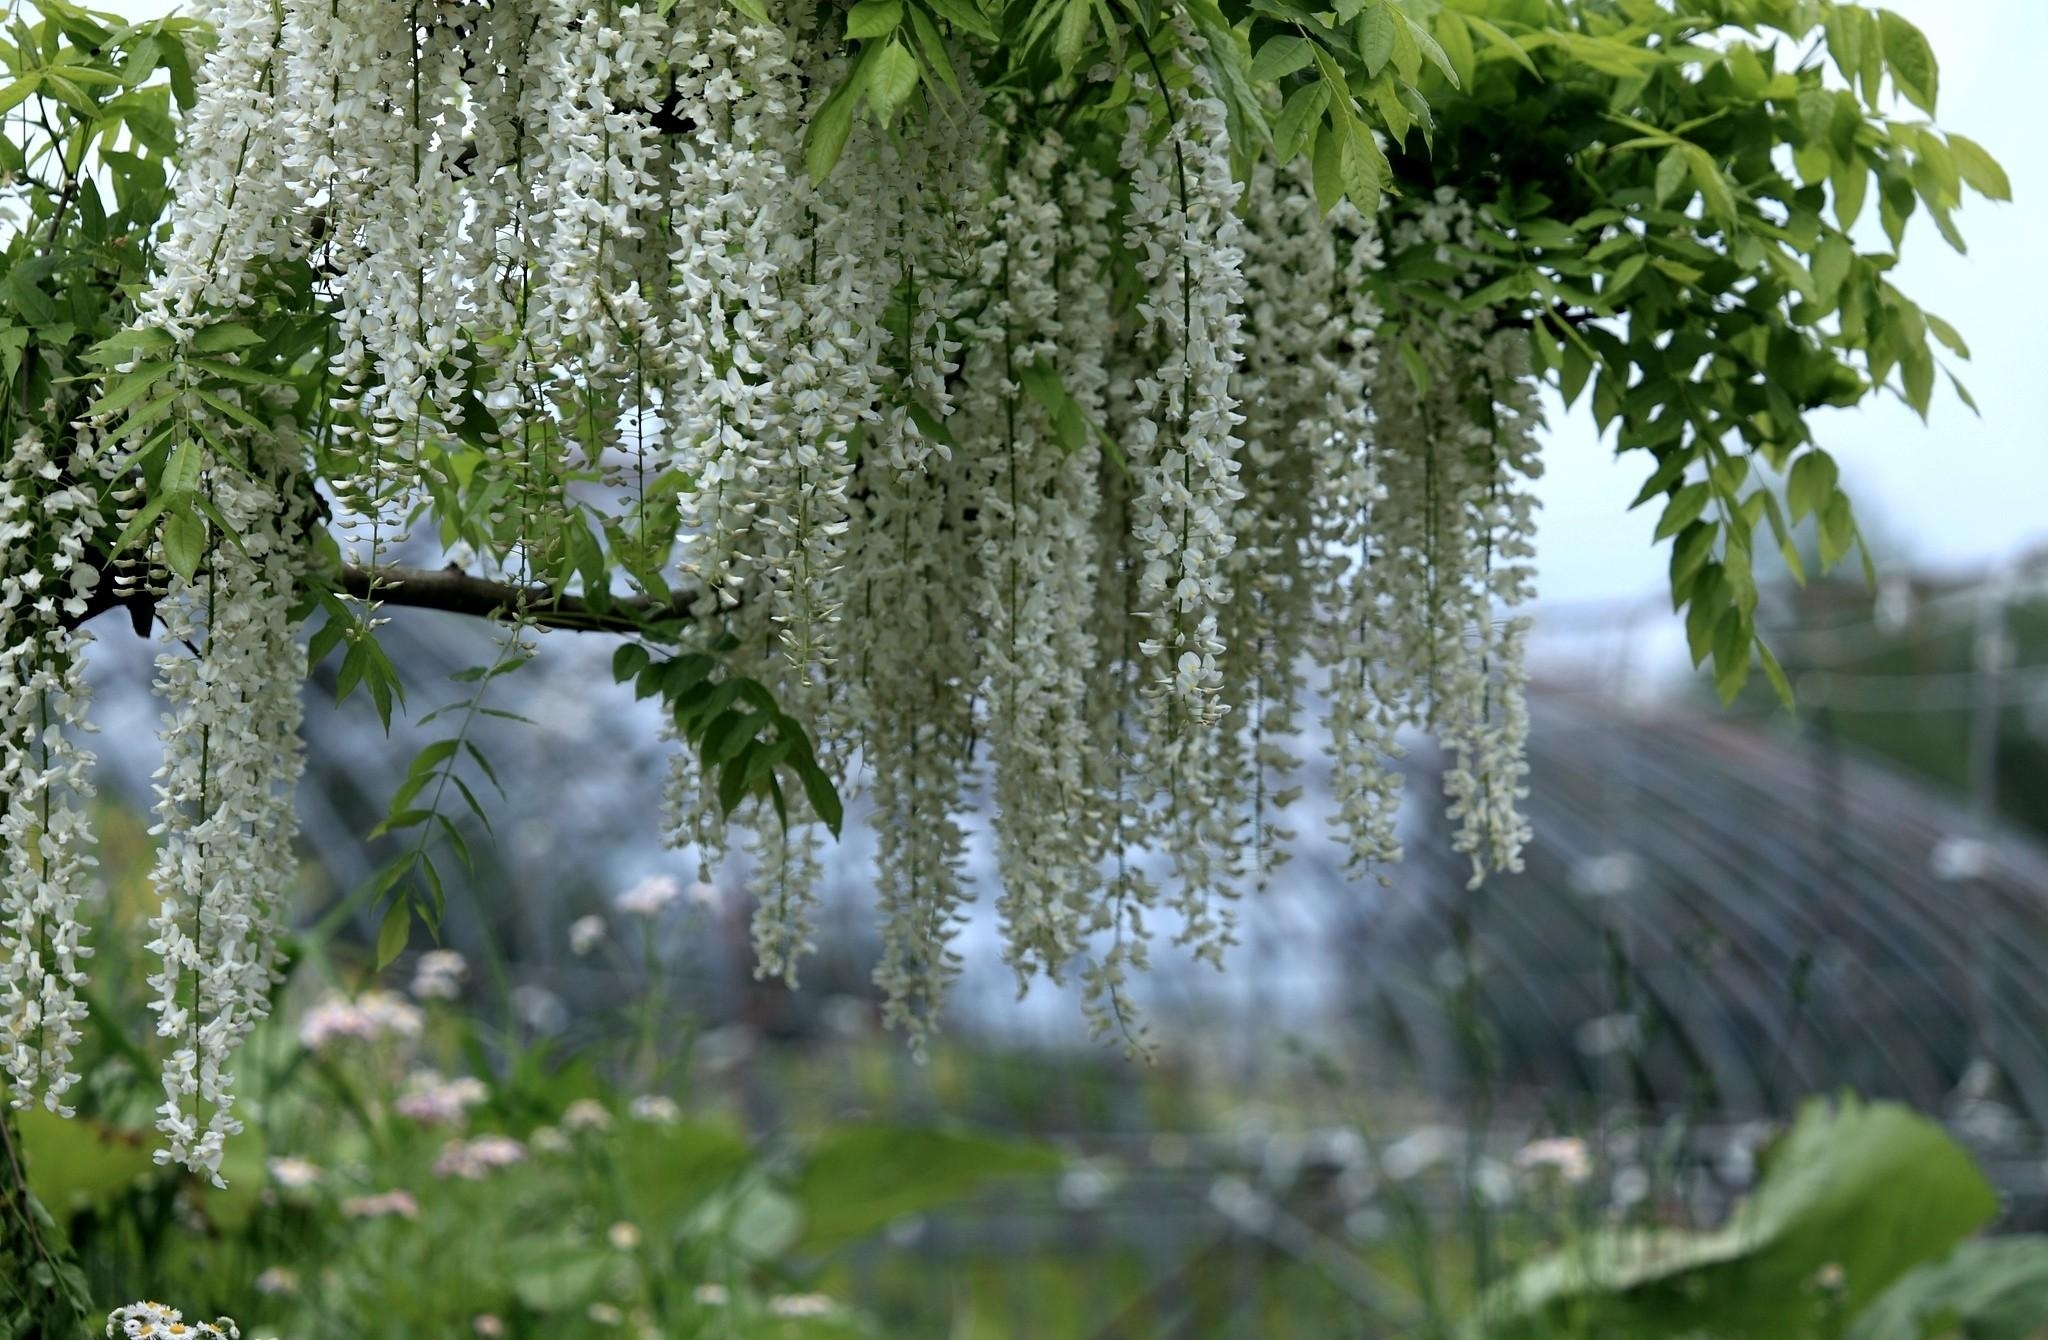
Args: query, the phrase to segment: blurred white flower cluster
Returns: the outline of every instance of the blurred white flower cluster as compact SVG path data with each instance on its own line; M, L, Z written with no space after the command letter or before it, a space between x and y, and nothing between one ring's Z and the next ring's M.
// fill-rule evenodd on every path
M431 1070L414 1070L407 1078L403 1089L393 1102L393 1110L412 1121L425 1125L461 1126L466 1120L469 1109L488 1101L489 1091L482 1081L472 1076L462 1076L451 1079Z
M483 1179L493 1170L523 1162L527 1156L523 1143L505 1135L485 1134L466 1140L452 1140L442 1149L433 1166L434 1176L445 1178L451 1177L474 1181Z
M468 962L461 953L448 949L434 949L422 953L415 962L410 992L418 1001L438 1000L451 1001L459 998L469 974Z
M311 1007L300 1020L299 1039L310 1051L323 1052L343 1041L369 1044L404 1043L418 1038L426 1020L418 1007L393 992L372 989L353 996L332 992Z

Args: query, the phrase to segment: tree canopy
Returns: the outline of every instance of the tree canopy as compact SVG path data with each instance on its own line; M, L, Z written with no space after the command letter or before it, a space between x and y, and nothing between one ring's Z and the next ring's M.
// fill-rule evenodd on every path
M92 783L83 659L96 616L120 609L161 641L156 940L166 1159L215 1174L233 1117L232 1049L270 1006L292 866L301 636L388 720L405 688L376 631L404 605L499 619L503 648L398 789L382 828L408 845L359 897L382 901L381 960L443 914L443 869L468 857L453 815L498 781L470 732L490 690L559 628L617 635L616 676L666 707L678 757L667 831L706 862L747 847L761 971L791 978L810 940L811 879L856 792L877 826L888 1015L920 1037L953 979L971 811L985 804L1001 871L996 907L1019 981L1079 974L1098 1028L1141 1043L1126 986L1160 920L1197 956L1221 962L1237 896L1263 887L1286 857L1300 746L1327 736L1344 843L1361 874L1399 856L1397 754L1410 731L1432 731L1451 753L1446 803L1475 880L1519 861L1523 671L1543 386L1591 408L1642 467L1695 657L1732 696L1757 665L1790 697L1755 622L1759 546L1800 573L1793 528L1810 520L1829 565L1860 545L1815 413L1895 393L1924 414L1960 337L1888 278L1916 213L1954 246L1964 190L2006 199L2005 175L1974 141L1934 128L1939 73L1925 38L1897 14L1834 0L1017 0L455 2L218 0L204 18L131 24L48 0L15 16L6 45L10 225L0 281L0 838L8 868L0 935L1 1056L14 1100L63 1107L84 1000Z

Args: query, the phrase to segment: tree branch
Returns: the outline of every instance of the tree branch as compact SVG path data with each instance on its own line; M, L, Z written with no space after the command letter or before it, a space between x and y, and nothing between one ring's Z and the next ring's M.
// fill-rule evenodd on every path
M478 578L455 567L429 569L395 565L367 567L351 564L343 568L338 589L347 595L377 600L388 605L437 610L491 620L521 619L546 627L627 634L643 633L649 623L693 618L702 593L694 589L674 589L664 599L638 595L593 602L584 596L560 592L546 584L521 585ZM72 629L115 609L126 610L139 637L149 636L154 620L156 597L147 590L116 586L111 580L102 580L78 616L60 615L59 624Z
M648 622L691 618L703 593L694 589L673 589L665 599L642 595L593 602L583 596L560 592L546 584L521 585L475 577L457 567L429 569L392 565L366 567L350 564L343 568L340 591L359 598L373 598L387 605L431 609L488 619L521 619L547 627L629 634L641 632Z

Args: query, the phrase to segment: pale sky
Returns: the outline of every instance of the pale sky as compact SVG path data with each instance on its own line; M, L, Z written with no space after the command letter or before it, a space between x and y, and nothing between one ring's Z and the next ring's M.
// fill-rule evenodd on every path
M1978 568L2048 536L2048 412L2048 376L2032 362L2048 328L2048 215L2041 204L2048 186L2048 136L2043 135L2037 100L2048 77L2048 0L1892 0L1888 6L1923 28L1941 61L1940 125L1981 142L2007 168L2016 200L2004 206L1970 198L1958 218L1971 254L1954 256L1922 213L1911 224L1895 281L1908 294L1959 328L1975 357L1957 370L1983 410L1979 420L1942 385L1928 426L1894 399L1853 413L1831 413L1817 425L1822 444L1842 463L1845 485L1871 528L1907 547L1905 557L1950 571ZM1573 603L1637 596L1663 587L1667 554L1651 545L1656 509L1624 513L1649 471L1647 453L1637 451L1615 460L1611 441L1598 445L1582 401L1581 412L1555 421L1541 493L1540 588L1546 601Z

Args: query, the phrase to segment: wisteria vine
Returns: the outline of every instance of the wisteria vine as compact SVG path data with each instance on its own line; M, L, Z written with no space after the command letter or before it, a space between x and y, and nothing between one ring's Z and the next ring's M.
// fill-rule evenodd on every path
M1400 742L1433 730L1453 756L1447 805L1475 878L1520 862L1522 601L1528 597L1536 418L1527 332L1479 310L1394 311L1381 279L1393 258L1418 255L1456 272L1474 212L1452 193L1399 201L1378 217L1324 199L1306 167L1248 161L1204 38L1182 21L1123 34L1145 57L1092 104L977 80L974 53L933 27L905 87L895 39L849 51L836 15L691 0L660 8L582 0L328 4L219 0L176 208L116 377L146 379L145 422L103 402L92 431L150 434L171 453L151 498L117 490L109 523L149 531L164 713L152 982L165 1053L162 1158L216 1176L234 1118L233 1049L270 1007L299 762L293 612L320 559L299 537L320 529L359 570L432 545L523 591L576 589L589 609L629 592L691 616L647 634L669 660L639 658L684 735L666 829L709 861L730 850L749 865L760 971L795 980L840 797L865 796L877 835L886 1013L921 1044L957 972L972 807L986 797L1001 876L995 903L1019 985L1077 977L1097 1029L1142 1043L1129 985L1156 930L1220 965L1241 895L1267 885L1287 854L1305 724L1317 710L1335 743L1339 836L1361 870L1396 858ZM79 1016L88 781L79 646L50 603L85 598L77 540L99 499L24 441L0 478L0 737L9 882L0 938L0 1019L12 1092L61 1105ZM244 359L253 312L296 282L325 324L305 345L319 393L282 394ZM372 579L337 603L369 639L393 590ZM691 711L721 690L739 725L692 726ZM781 782L798 751L831 789ZM838 135L831 172L815 171L819 134ZM836 115L857 80L869 114Z

